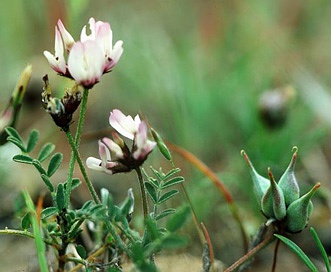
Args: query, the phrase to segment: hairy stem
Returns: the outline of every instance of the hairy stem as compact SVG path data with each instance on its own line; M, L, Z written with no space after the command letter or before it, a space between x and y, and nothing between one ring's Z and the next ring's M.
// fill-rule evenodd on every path
M9 235L7 234L11 235L20 236L35 239L35 237L33 233L29 232L26 230L22 231L22 230L9 229L8 228L0 230L0 235L5 235L3 234ZM54 246L54 244L52 240L47 239L43 238L43 242L49 245Z
M142 175L141 170L138 166L136 169L135 168L137 174L140 187L141 194L142 198L142 203L144 218L146 221L148 214L148 210L147 197L145 189L145 185L144 184Z
M93 185L88 176L84 165L82 161L78 150L76 146L73 138L72 135L69 130L65 132L70 145L74 154L74 158L75 157L77 161L82 174L84 178L89 191L95 203L100 203L100 200L93 186Z
M81 105L80 111L75 138L74 142L77 150L78 150L80 142L81 135L86 112L89 89L84 89ZM69 208L70 203L70 199L72 187L72 181L75 163L76 157L74 151L72 150L69 166L69 168L67 180L66 203L66 207Z

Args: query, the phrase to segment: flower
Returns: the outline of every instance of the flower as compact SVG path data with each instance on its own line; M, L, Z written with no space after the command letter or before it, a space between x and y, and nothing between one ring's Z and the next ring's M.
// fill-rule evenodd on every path
M109 174L112 174L120 172L128 172L142 165L156 145L156 142L149 140L148 137L149 130L146 122L142 121L137 114L134 119L130 116L126 116L119 110L114 109L110 114L109 121L111 126L119 133L123 136L133 141L131 150L115 131L113 134L113 140L105 137L99 143L99 153L101 160L93 157L89 157L86 162L87 167L95 170L102 171Z
M92 88L95 84L99 82L102 75L111 71L119 60L123 52L123 42L120 40L116 42L114 46L112 44L112 31L109 23L98 21L96 22L94 18L89 18L89 36L87 33L87 26L83 27L80 37L80 40L75 42L73 38L65 28L61 20L58 20L57 26L55 28L55 51L54 55L47 51L43 51L52 69L61 75L74 79L77 83L82 85L87 88ZM64 52L64 48L68 56L66 61Z
M87 167L94 170L101 171L106 172L104 173L112 174L112 172L111 168L117 165L115 164L117 163L111 162L111 158L109 149L107 147L103 142L99 140L98 142L99 146L99 154L101 159L99 159L92 157L87 158L86 163Z

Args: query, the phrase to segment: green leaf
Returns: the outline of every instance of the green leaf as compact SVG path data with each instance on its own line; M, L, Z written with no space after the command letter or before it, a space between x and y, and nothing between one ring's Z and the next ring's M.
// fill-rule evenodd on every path
M188 245L189 240L190 239L186 236L174 234L172 232L172 234L165 236L164 239L162 239L161 247L164 249L176 249L181 248Z
M7 137L7 140L17 146L22 152L26 153L26 148L24 147L24 143L19 140L18 139L11 136Z
M171 169L168 173L165 174L164 179L165 180L169 179L170 177L180 172L181 171L180 168L173 168L175 169Z
M44 209L43 208L41 215L41 219L45 219L56 214L57 212L57 208L55 207L48 207Z
M103 187L100 191L101 200L102 204L106 207L108 205L108 201L109 193L108 189L104 188Z
M47 159L51 154L54 150L55 149L55 145L51 143L46 143L42 148L39 153L37 159L41 162Z
M73 190L78 187L80 186L81 182L79 178L73 178L72 181L72 185L71 190ZM65 182L64 187L65 190L67 190L67 182Z
M317 233L313 227L311 227L310 230L317 246L318 247L321 254L323 258L327 271L329 272L331 271L330 266L330 262L327 254L324 247L319 238Z
M31 225L30 213L26 213L21 220L21 228L24 230L28 229Z
M39 138L39 132L35 129L31 131L29 137L27 144L26 152L28 153L32 151L34 149Z
M86 212L84 213L88 212L93 205L93 201L92 200L88 200L90 201L85 202L81 208L80 210Z
M51 182L48 176L44 174L41 174L41 178L42 178L45 184L48 188L50 192L54 192L54 187Z
M77 245L76 248L77 251L79 255L82 259L85 259L87 255L85 248L81 245Z
M16 155L13 158L14 161L16 162L28 164L33 164L33 160L35 160L28 155L20 154Z
M171 190L165 193L159 198L157 203L160 204L166 201L177 194L178 194L178 190L174 189L172 190Z
M63 155L60 153L55 153L51 158L49 163L47 173L48 177L51 177L58 169L63 159Z
M147 192L154 204L156 204L158 201L155 188L148 182L145 182L145 187Z
M181 227L182 227L190 213L190 207L186 205L182 207L169 219L169 220L167 223L167 229L171 232L173 232L177 230Z
M155 220L158 220L167 216L171 214L174 214L176 211L176 209L169 208L169 209L164 210L158 214L155 218Z
M65 192L63 183L59 183L57 188L56 197L56 201L57 207L59 212L63 210L65 207Z
M147 240L152 241L153 241L159 238L159 234L157 226L156 221L149 217L146 220L145 224L146 226L146 230L147 230L146 234L149 239Z
M5 128L5 130L7 133L9 137L14 138L23 145L24 145L24 143L21 137L16 129L12 127L9 127Z
M152 166L151 169L154 175L156 176L159 181L165 180L164 179L164 175L161 170L160 168L160 172L156 170L155 170Z
M274 234L277 238L281 240L284 244L286 244L292 252L294 252L297 256L310 270L314 272L318 272L318 270L317 268L309 258L301 249L301 248L292 241L289 239L281 235L275 234Z
M46 171L42 166L38 160L34 159L32 163L41 175L47 175Z
M73 178L72 183L72 190L80 186L81 182L79 178Z
M161 187L163 189L167 188L176 184L182 183L184 180L184 178L180 176L178 177L176 177L171 179L163 184Z

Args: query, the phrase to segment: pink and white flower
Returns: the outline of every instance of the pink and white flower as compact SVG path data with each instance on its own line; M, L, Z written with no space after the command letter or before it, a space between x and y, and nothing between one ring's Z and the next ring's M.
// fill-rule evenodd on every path
M73 38L65 28L61 20L59 20L55 29L55 51L54 55L47 51L43 51L52 69L61 75L74 79L77 83L82 85L87 88L91 88L95 84L99 82L101 77L104 73L110 72L119 60L123 52L123 41L117 41L113 47L112 42L112 31L109 23L98 21L96 22L94 18L89 18L89 30L90 34L87 34L87 26L83 27L80 37L80 41L75 42ZM67 53L67 62L65 59L64 48Z
M88 168L98 171L100 171L104 172L108 174L112 174L113 172L111 169L117 166L118 163L114 162L111 161L111 157L109 148L103 142L99 140L98 142L99 146L99 153L100 159L92 157L88 157L86 161L86 164Z
M148 135L149 131L146 122L140 120L140 118L137 114L134 119L130 115L126 116L119 110L114 109L110 114L109 121L111 126L119 133L125 137L133 141L132 147L130 150L122 139L121 140L116 132L113 136L114 141L108 138L103 138L99 143L99 154L101 159L97 159L92 157L88 158L86 163L89 168L111 174L119 172L128 172L142 165L156 145L156 142L149 140ZM112 154L113 158L110 158Z

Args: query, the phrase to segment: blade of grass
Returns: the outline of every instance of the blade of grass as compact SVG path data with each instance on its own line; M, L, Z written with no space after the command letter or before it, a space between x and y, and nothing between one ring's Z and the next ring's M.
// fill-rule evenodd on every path
M310 270L314 272L318 272L318 270L317 268L309 258L301 249L301 248L292 241L289 239L281 235L275 234L274 235L286 245L288 246L290 250L296 254L299 258Z
M330 262L327 254L325 250L323 245L322 244L320 239L319 238L317 233L313 227L312 228L311 226L310 231L312 234L314 240L318 247L323 258L324 262L326 266L327 271L329 272L331 271L330 266Z
M40 269L41 272L45 272L49 271L48 269L47 262L45 254L46 248L40 231L40 227L37 220L37 217L34 205L30 196L27 191L24 191L23 193L26 204L28 209L30 213L30 217L32 225L35 241L37 253Z

